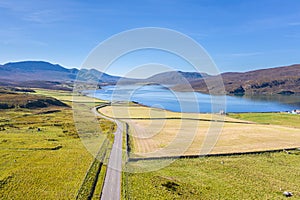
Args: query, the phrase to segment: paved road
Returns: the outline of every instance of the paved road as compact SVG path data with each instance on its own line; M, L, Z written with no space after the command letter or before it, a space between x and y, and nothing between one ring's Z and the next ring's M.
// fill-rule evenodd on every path
M101 198L103 200L119 200L121 195L121 183L122 161L122 141L123 125L120 121L109 118L100 114L97 110L100 106L92 109L95 115L99 116L106 119L110 120L116 123L117 125L117 129L115 133L115 137L110 156L107 170L103 188Z

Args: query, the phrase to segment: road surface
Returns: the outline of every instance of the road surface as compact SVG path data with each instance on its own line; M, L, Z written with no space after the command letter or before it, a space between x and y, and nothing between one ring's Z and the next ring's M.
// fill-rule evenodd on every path
M100 106L92 109L93 113L97 116L110 120L116 123L117 127L117 129L115 133L114 143L113 144L112 149L109 160L105 179L101 197L102 200L120 200L121 192L121 183L122 161L122 141L123 125L120 121L109 118L101 114L96 110L102 106Z

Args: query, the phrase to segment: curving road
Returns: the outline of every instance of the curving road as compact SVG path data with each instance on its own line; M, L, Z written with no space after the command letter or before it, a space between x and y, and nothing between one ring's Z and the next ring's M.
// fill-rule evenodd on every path
M121 183L122 161L122 140L123 126L122 122L107 117L101 114L97 111L97 109L102 107L103 106L99 106L94 108L93 107L92 112L97 116L99 116L105 119L115 122L117 126L117 130L114 134L115 136L113 145L109 160L105 179L101 197L102 200L119 200L121 195Z

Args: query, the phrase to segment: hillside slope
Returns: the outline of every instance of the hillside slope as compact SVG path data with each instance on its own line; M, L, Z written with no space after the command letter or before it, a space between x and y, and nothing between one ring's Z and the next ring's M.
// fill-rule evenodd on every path
M31 81L72 81L76 80L83 81L96 81L103 82L107 83L112 82L114 83L119 80L120 77L115 76L111 76L107 74L98 71L94 69L83 69L79 70L75 68L69 69L63 67L57 64L52 64L48 62L40 61L23 61L21 62L15 62L7 63L3 65L0 65L0 79L2 80L18 82Z
M0 85L5 86L39 87L53 89L66 89L71 90L74 81L91 82L96 82L101 85L114 84L154 84L177 85L172 88L179 91L188 91L192 88L199 92L208 93L211 88L207 88L206 81L212 83L209 87L219 88L217 79L221 76L211 76L205 73L173 71L157 74L145 79L136 79L124 78L107 74L94 69L83 69L79 70L75 68L69 69L63 67L59 65L41 61L24 61L22 62L8 63L0 66ZM236 94L240 95L247 94L300 94L300 63L295 65L266 69L256 70L242 73L236 72L229 72L221 74L227 94ZM221 94L221 91L216 92Z
M208 75L203 73L193 72L172 71L171 71L170 72L166 72L155 75L148 78L143 81L147 82L151 82L163 84L178 84L192 81L196 80L201 79L204 77L208 77Z
M172 71L168 71L166 72L159 73L147 78L143 79L134 79L122 78L120 82L118 83L123 84L157 84L168 85L185 84L192 81L200 79L210 76L204 73L192 72Z
M8 88L0 87L0 111L1 109L22 108L27 108L29 109L42 108L54 106L65 107L69 107L66 104L52 97L47 97L39 95L33 94L31 93L35 93L35 91L30 89Z
M300 64L295 64L297 65L286 66L274 68L258 70L241 73L234 72L230 72L221 74L224 84L227 95L228 94L289 94L300 93ZM207 88L205 81L210 81L212 84L217 78L217 76L213 76L209 77L205 77L205 79L200 79L190 82L190 84L194 90L199 92L208 93L211 88ZM187 91L189 87L186 85L182 84L174 87L175 90L183 91Z

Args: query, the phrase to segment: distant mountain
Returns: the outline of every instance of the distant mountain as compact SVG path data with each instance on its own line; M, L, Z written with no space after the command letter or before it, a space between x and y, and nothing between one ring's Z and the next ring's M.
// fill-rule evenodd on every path
M69 70L57 64L52 64L47 62L41 61L25 61L21 62L11 62L3 65L2 68L3 70L19 72L27 72L44 71L52 71L65 72L69 72Z
M24 61L22 62L11 62L0 66L0 82L2 80L23 82L26 81L75 81L73 80L82 81L96 81L100 83L113 84L117 83L120 79L122 84L139 84L143 83L150 84L170 84L168 85L181 84L200 79L204 77L208 77L210 75L193 72L172 71L160 73L145 79L138 79L122 78L117 76L113 76L99 71L95 69L83 69L79 70L75 68L69 69L65 68L60 65L42 61Z
M192 72L173 71L169 71L167 72L163 72L144 79L126 79L122 78L120 82L120 84L155 84L170 85L183 84L200 79L210 76L204 73Z
M41 61L25 61L21 62L13 62L5 64L0 66L0 79L3 80L16 82L33 81L72 81L76 80L81 81L93 81L109 83L114 83L119 80L120 77L112 76L98 71L94 69L85 69L79 70L75 68L69 69L63 67L57 64L52 64L47 62Z
M247 94L289 94L300 93L300 64L295 64L297 65L286 66L274 68L257 70L242 73L232 72L222 73L221 76L223 80L225 88L227 94L236 94L240 95ZM205 81L209 81L214 86L213 84L216 83L217 76L212 76L208 77L204 77L206 78L193 81L190 81L190 86L196 91L205 93L209 93L209 88L207 88ZM174 89L182 91L190 90L188 86L184 84L180 84L176 86L175 85Z
M78 69L76 73L77 77L76 77L78 81L94 81L102 83L108 83L115 84L121 77L109 75L105 73L99 71L95 69L82 69L79 71Z
M12 62L0 66L0 85L5 86L40 87L55 89L66 89L71 90L74 81L91 82L96 82L101 85L114 84L118 83L123 84L153 84L176 85L172 88L179 91L188 91L192 89L199 92L208 93L211 88L207 88L206 84L209 80L211 87L220 88L217 84L217 78L222 77L227 94L236 94L240 95L247 94L289 94L300 93L300 64L274 68L251 71L242 73L234 72L229 72L216 76L212 76L204 73L192 72L173 71L160 73L145 79L136 79L124 78L107 74L94 69L83 69L79 70L75 68L69 69L59 65L41 61L24 61L22 62Z
M63 67L59 65L55 65L47 62L37 61L26 61L22 62L17 62L4 64L4 65L0 67L0 79L4 79L10 81L18 82L29 81L66 81L71 80L76 78L76 71L72 71Z
M206 77L210 76L204 73L192 72L173 71L169 71L171 72L166 72L155 75L148 78L143 81L163 84L171 84L169 85L177 84L194 81L197 80L204 78L202 77Z

